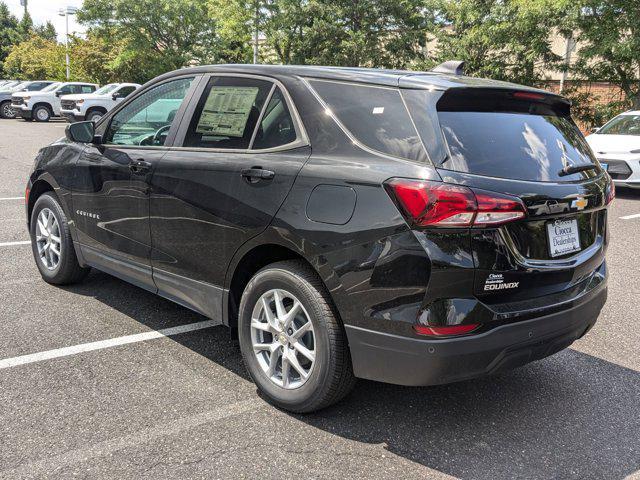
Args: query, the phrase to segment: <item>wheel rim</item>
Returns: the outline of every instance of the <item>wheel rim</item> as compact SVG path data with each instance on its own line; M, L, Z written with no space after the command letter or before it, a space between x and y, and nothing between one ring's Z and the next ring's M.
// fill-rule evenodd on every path
M39 120L45 120L47 119L49 115L46 109L42 108L37 110L36 115Z
M5 104L2 109L3 116L7 117L5 118L10 118L14 116L15 113L13 109L9 104Z
M92 114L89 120L93 122L97 122L102 116L101 114Z
M262 370L273 383L285 389L295 389L303 385L308 379L315 363L315 332L310 318L301 302L291 293L281 289L274 289L263 294L257 302L253 310L251 318L251 335L253 352Z
M61 240L59 223L52 211L45 207L38 215L36 226L36 243L40 260L45 267L50 270L54 270L60 263L61 251Z

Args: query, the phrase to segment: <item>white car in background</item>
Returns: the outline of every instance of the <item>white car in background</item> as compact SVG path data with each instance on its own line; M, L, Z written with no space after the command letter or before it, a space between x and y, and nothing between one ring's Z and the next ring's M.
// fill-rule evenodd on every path
M615 117L600 128L594 129L593 133L585 137L588 143L602 165L608 172L617 186L640 188L640 111L628 111Z
M53 84L37 92L20 92L12 95L12 107L18 116L28 121L35 120L39 122L45 122L49 121L51 117L60 116L61 104L61 97L69 94L92 93L97 89L98 85L82 82L66 82Z
M86 120L96 122L111 109L129 95L139 88L142 85L133 83L112 83L102 87L90 94L68 95L61 98L61 116L65 117L69 123Z

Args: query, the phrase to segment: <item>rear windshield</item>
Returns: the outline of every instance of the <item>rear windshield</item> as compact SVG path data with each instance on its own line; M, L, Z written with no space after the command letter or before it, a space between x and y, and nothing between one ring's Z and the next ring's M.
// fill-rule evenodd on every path
M553 110L546 108L534 108L528 109L533 113L501 111L460 111L457 107L454 111L438 111L438 119L448 147L448 155L441 168L462 172L488 176L538 181L565 181L579 179L586 175L595 175L593 172L563 176L559 174L565 166L595 163L593 156L580 131L568 117L554 114Z
M609 122L599 130L598 129L597 134L622 135L640 135L640 115L620 115Z

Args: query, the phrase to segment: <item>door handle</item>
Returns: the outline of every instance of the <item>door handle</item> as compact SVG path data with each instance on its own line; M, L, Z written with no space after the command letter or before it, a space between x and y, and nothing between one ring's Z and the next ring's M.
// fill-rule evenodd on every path
M152 164L148 162L141 159L136 159L138 160L132 160L129 164L129 169L134 173L142 173L146 172L151 168Z
M241 172L241 176L251 181L266 180L270 180L274 178L275 172L269 170L263 169L260 167L252 167L254 168L244 169Z

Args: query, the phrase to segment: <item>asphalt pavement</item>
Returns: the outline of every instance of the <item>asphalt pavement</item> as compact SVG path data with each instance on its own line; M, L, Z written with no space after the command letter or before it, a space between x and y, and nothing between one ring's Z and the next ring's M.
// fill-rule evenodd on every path
M21 199L37 149L64 135L64 122L43 124L0 119L0 466L0 478L155 478L371 478L382 479L439 478L498 479L528 478L617 479L640 477L640 215L640 192L620 190L609 214L611 232L609 298L596 326L587 336L555 356L500 375L446 386L407 388L362 381L345 401L314 415L292 415L274 408L261 399L245 372L239 350L226 329L193 312L96 270L81 284L60 288L42 282L32 257ZM197 325L178 335L166 330L185 325ZM23 355L30 355L28 363L15 364Z

